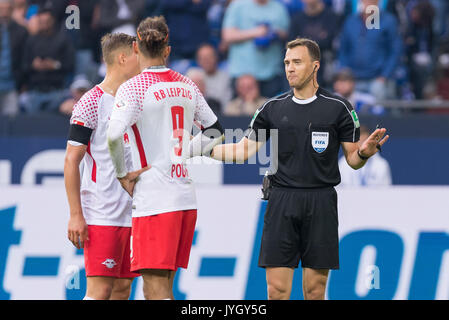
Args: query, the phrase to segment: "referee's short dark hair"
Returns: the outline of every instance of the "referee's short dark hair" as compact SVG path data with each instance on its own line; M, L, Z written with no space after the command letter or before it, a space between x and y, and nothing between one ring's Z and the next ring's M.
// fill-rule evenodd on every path
M313 61L320 61L321 57L320 49L318 44L314 41L310 39L304 38L295 38L297 39L291 41L287 43L286 48L286 49L290 49L294 48L298 46L304 46L307 48L310 55Z

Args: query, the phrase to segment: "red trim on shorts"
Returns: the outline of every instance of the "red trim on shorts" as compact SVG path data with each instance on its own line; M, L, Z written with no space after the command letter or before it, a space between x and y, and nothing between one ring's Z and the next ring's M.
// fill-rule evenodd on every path
M91 144L89 140L86 151L92 159L93 163L91 178L92 178L92 181L96 183L96 170L97 172L96 166L96 162L91 153L91 149L90 148Z
M147 167L147 162L145 153L142 142L140 134L136 124L135 124L131 127L134 133L138 150L142 168Z

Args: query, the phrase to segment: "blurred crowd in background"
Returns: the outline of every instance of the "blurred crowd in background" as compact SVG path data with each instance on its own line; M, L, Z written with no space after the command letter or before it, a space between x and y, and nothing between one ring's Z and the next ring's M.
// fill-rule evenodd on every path
M170 43L173 49L168 66L191 77L203 93L212 108L218 115L233 116L251 115L269 98L289 90L284 74L283 61L286 41L305 36L318 42L322 51L321 67L318 72L318 81L320 85L347 98L359 113L382 115L390 111L382 106L382 102L388 100L449 100L449 1L443 0L0 0L0 115L13 117L19 113L36 114L46 112L70 114L76 101L105 75L105 67L101 60L100 39L106 32L122 32L135 35L138 22L147 16L164 15L170 28ZM78 6L80 15L80 28L68 28L68 19L73 12L67 9L72 5ZM377 5L380 10L380 28L376 29L372 12L364 9L371 5Z

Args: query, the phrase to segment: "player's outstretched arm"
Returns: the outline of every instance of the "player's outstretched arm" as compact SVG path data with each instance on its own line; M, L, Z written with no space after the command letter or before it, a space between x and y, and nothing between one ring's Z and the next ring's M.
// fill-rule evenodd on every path
M87 146L82 144L75 146L68 143L66 151L64 167L64 180L70 211L70 217L68 225L68 237L75 247L79 249L84 247L84 243L88 238L87 225L84 218L81 205L80 188L80 175L79 166L86 152Z
M189 151L188 158L199 156L205 156L209 157L213 149L216 145L221 144L224 139L224 131L220 124L218 119L214 124L207 128L200 131L196 136L192 137L189 143Z
M342 145L346 160L349 166L356 170L362 168L366 163L369 157L373 156L374 154L378 152L385 142L389 139L389 135L385 135L387 129L383 128L379 128L374 131L363 143L360 147L357 143L347 142L343 142Z
M229 162L233 162L242 163L252 156L257 153L257 152L264 143L265 142L258 142L254 140L244 137L237 143L228 144L224 144L218 145L214 147L211 154L211 158L222 161Z

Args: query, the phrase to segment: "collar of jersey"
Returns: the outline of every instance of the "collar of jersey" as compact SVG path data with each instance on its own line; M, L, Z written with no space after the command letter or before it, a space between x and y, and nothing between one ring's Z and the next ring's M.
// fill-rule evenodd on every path
M170 69L166 67L162 67L158 68L148 68L144 69L143 73L144 72L147 72L160 73L169 71Z
M307 99L299 99L294 96L292 96L292 99L295 103L300 104L308 104L312 102L316 99L317 99L317 96L315 95Z

